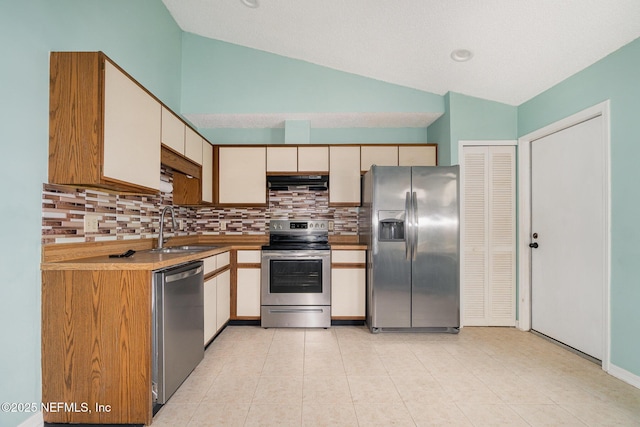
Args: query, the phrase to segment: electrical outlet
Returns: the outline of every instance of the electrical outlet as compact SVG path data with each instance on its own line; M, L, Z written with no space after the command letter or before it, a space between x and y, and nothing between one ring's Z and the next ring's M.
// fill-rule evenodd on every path
M226 231L227 227L227 221L222 220L221 222L220 220L220 230L222 231Z
M328 229L329 231L333 231L334 229L334 221L329 221L328 224Z
M85 214L84 219L84 232L87 233L97 233L99 230L98 224L98 220L99 216L94 214Z

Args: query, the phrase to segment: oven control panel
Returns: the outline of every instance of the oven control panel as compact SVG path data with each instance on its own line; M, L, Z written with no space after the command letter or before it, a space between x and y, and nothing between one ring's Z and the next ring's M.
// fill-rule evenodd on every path
M329 229L329 220L271 220L269 228L271 232L293 233L302 232L315 232L326 233Z

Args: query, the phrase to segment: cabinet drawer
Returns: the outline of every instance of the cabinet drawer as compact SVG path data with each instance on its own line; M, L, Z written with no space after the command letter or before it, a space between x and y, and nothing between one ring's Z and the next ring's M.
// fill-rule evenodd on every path
M332 263L339 263L364 264L366 261L366 251L362 250L332 250Z
M223 252L225 253L218 254L217 257L217 268L222 268L230 264L230 252Z
M237 250L237 263L249 263L253 264L261 262L261 250Z
M217 269L217 255L214 255L203 259L204 267L204 273L205 275L214 271Z

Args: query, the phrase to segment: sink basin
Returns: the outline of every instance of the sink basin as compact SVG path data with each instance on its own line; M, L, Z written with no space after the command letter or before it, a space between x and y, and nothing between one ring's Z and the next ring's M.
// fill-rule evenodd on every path
M155 248L148 251L154 253L166 254L183 253L192 253L201 252L218 248L218 246L193 245L192 245L186 245L182 246L167 247L159 248Z

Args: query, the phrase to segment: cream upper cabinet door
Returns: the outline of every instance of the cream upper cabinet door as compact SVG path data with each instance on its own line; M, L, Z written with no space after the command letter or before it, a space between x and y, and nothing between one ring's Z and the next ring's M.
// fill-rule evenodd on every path
M181 154L184 154L185 142L185 131L186 125L178 117L165 107L162 105L162 123L161 142L175 151Z
M218 178L219 198L218 203L223 204L253 204L266 205L266 147L227 147L219 146Z
M360 146L330 146L329 191L329 200L330 204L339 205L356 206L360 205Z
M213 202L213 146L206 141L202 141L202 177L201 181L202 195L202 201L210 203Z
M184 154L187 158L200 165L202 165L203 157L203 151L202 146L204 141L200 135L196 133L193 129L187 127L185 135L185 149Z
M435 145L432 146L399 146L398 159L398 166L437 166L437 150Z
M298 170L297 159L297 147L267 147L267 172L295 172Z
M298 146L298 171L303 172L328 172L329 168L329 149L327 146L321 147L308 147Z
M104 177L135 184L157 190L159 190L161 125L161 104L112 64L105 60L104 162L103 171Z
M361 171L368 171L372 165L385 166L398 166L398 146L361 146Z

